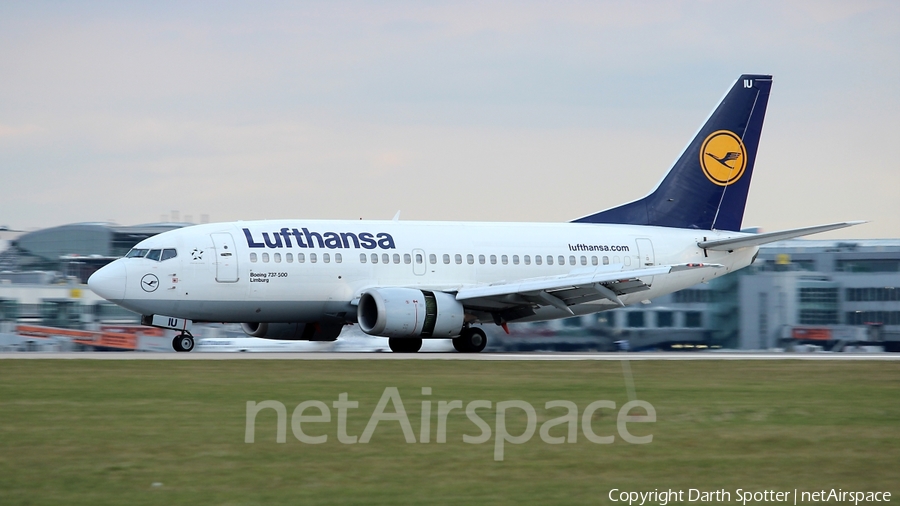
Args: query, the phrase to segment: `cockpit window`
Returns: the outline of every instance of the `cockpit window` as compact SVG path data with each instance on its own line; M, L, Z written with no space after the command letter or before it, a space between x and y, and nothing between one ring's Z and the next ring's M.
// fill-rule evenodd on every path
M177 250L173 248L163 249L142 249L134 248L127 253L126 258L145 258L149 260L162 261L177 257Z

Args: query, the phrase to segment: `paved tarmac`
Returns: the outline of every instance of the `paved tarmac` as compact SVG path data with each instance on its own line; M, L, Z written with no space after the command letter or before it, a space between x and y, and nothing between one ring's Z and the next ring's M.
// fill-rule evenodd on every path
M684 352L598 353L481 353L475 354L453 353L345 353L326 352L286 353L229 353L207 352L176 353L128 352L70 352L66 353L44 352L16 352L12 353L0 353L0 360L26 360L30 359L69 360L469 360L492 361L694 361L717 360L759 360L900 361L900 353L789 353L767 352Z

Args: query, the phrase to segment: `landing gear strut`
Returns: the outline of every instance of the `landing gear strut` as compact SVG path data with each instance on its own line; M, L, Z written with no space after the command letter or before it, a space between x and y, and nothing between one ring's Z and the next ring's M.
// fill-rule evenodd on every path
M193 350L195 344L193 338L191 334L187 332L183 332L174 338L172 343L173 347L176 352L189 352Z
M477 353L482 351L486 347L487 341L486 334L482 329L474 327L465 327L460 336L452 340L453 346L458 352L465 353Z
M389 338L389 346L392 351L396 353L414 353L420 351L422 344L422 339L404 338Z

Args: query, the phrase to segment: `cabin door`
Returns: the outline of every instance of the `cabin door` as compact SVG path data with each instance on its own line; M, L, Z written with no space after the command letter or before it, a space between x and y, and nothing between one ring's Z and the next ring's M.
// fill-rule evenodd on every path
M651 240L650 239L640 238L636 240L638 249L639 261L639 268L645 268L655 266L655 256Z
M233 283L238 281L239 277L237 253L233 236L229 233L215 233L211 235L214 244L216 263L216 281L222 283Z
M645 268L649 268L656 265L654 252L652 242L646 238L640 238L636 240L637 244L639 261L638 266L639 269ZM653 284L653 276L641 278L648 286Z

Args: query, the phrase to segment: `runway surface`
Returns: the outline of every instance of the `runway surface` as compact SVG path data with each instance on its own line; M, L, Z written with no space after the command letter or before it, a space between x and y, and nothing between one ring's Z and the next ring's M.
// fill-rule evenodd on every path
M74 352L64 353L42 352L16 352L12 353L0 353L0 360L27 360L31 359L70 360L466 360L489 361L681 361L738 360L869 361L900 361L900 353L787 353L743 352L689 353L665 352L635 353L485 353L475 354L453 353L348 353L322 352L296 353L217 353L213 352L173 353L127 352Z

